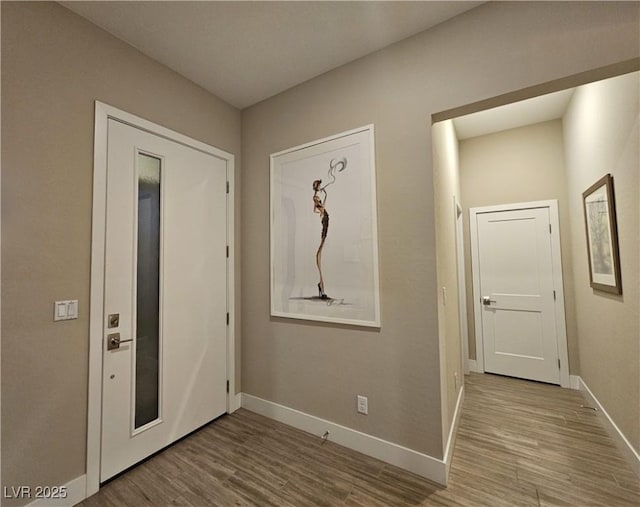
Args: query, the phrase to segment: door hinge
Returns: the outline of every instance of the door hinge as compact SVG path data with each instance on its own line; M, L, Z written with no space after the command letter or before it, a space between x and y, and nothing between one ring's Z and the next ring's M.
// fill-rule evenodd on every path
M229 258L229 247L227 244L226 249L226 257Z
M230 321L230 316L228 311L226 314L226 324L229 325Z
M226 383L226 392L229 393L229 380L227 380Z
M553 296L555 302L556 300L556 292L557 291L553 290Z
M226 193L229 194L230 192L230 185L228 180L226 183Z
M549 225L549 232L551 235L552 231L552 227L550 223Z
M558 368L561 369L561 363L559 358L557 362L558 362Z

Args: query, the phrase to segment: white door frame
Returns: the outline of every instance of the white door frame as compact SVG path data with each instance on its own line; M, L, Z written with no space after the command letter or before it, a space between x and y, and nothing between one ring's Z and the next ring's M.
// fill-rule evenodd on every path
M113 119L134 127L206 153L226 161L229 190L227 200L227 243L229 247L229 254L227 262L227 306L229 314L229 324L227 328L227 376L229 383L227 398L227 412L231 413L239 408L239 396L235 396L235 328L234 295L235 280L234 255L234 155L188 137L96 100L95 108L93 195L90 312L89 343L89 366L87 444L86 498L99 491L101 449L102 399L102 365L104 344L103 335L104 311L104 285L107 173L107 142L108 120Z
M472 208L468 211L470 215L470 233L472 260L474 314L476 345L476 359L478 371L485 372L484 361L481 297L480 288L480 276L478 271L479 259L477 215L482 213L521 210L535 208L548 208L551 227L551 244L553 283L556 296L554 304L556 316L556 327L558 350L558 355L560 362L560 386L570 388L570 383L564 300L558 206L557 200L538 201Z
M467 311L466 298L466 279L465 274L464 251L463 214L463 210L455 195L453 197L456 238L456 259L458 283L458 303L459 323L461 344L462 366L465 375L470 373L468 345Z

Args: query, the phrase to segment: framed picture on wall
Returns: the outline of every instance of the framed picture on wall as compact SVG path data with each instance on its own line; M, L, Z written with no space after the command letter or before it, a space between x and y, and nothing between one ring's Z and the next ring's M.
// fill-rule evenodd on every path
M270 208L271 316L375 327L380 327L376 191L374 152L374 126L370 125L272 154L270 158Z
M616 294L622 294L622 289L618 240L613 181L612 175L607 174L586 190L583 194L583 203L585 220L590 279L591 288Z

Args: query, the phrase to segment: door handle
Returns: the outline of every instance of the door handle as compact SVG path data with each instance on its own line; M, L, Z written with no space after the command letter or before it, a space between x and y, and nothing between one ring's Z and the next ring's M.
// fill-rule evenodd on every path
M496 301L491 299L490 296L483 296L481 299L483 305L488 306L492 305L490 304L492 303L496 303Z
M115 333L107 335L107 350L114 350L119 349L122 343L131 342L134 340L132 339L128 339L122 340L120 337L120 333Z

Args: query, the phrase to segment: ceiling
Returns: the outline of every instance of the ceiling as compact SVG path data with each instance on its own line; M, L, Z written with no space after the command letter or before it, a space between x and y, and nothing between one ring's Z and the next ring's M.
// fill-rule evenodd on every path
M418 33L483 3L462 1L306 1L214 1L192 2L175 1L159 2L68 1L60 3L231 104L242 109L319 75L377 50Z
M575 88L552 93L510 104L459 117L453 120L457 136L459 140L475 137L501 131L560 118L564 115L575 89Z

